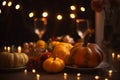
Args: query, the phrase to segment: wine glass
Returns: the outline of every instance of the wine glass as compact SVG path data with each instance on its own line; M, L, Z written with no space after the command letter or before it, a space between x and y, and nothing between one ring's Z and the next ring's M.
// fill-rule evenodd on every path
M87 19L76 19L76 28L77 34L82 38L80 39L84 39L84 38L87 33L88 28L89 30L89 23Z
M46 30L47 20L46 18L35 18L34 21L34 28L35 32L38 36L40 39L41 39Z

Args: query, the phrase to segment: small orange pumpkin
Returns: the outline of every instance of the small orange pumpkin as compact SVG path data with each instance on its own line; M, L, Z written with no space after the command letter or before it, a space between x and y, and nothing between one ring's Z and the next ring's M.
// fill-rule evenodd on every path
M59 72L63 70L65 65L63 60L57 57L53 58L55 57L51 57L47 59L43 62L43 69L47 72L54 73Z

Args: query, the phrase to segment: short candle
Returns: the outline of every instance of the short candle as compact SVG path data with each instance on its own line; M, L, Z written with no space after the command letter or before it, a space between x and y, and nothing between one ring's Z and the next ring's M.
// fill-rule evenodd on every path
M79 73L77 73L77 77L78 77L82 74Z
M37 80L40 80L40 76L41 75L37 74L36 75Z
M99 76L96 75L95 78L97 80L99 79Z

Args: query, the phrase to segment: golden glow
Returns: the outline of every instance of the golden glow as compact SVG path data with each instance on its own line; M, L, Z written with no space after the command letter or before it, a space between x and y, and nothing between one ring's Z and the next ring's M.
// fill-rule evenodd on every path
M15 7L15 9L18 9L16 10L20 9L20 5L18 3Z
M12 6L12 2L10 0L8 3L8 7Z
M7 2L5 1L3 1L2 4L2 6L5 6Z
M76 10L76 7L73 5L71 5L70 8L72 10Z
M80 10L83 12L85 12L85 7L80 7Z
M59 20L62 20L62 15L57 15L57 19Z
M94 78L96 79L94 80L98 80L100 77L96 75Z
M44 22L44 25L47 25L47 19L44 17L40 19Z
M42 15L43 17L47 17L48 15L48 13L47 12L43 12Z
M0 13L1 15L2 11L0 8Z
M34 12L30 12L29 15L30 18L34 17Z
M70 18L74 19L76 17L75 14L71 13L70 16Z

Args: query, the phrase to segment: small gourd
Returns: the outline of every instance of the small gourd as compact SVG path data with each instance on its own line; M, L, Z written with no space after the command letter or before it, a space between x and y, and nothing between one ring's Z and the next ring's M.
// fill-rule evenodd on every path
M65 65L63 60L57 57L50 57L44 61L43 64L43 69L47 72L51 73L55 73L59 72L63 70Z

